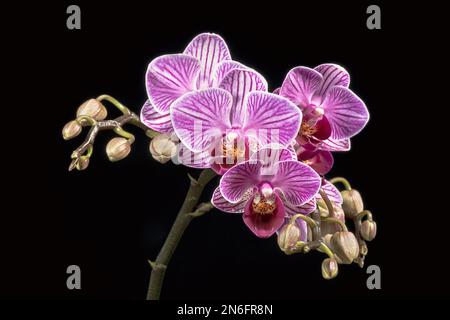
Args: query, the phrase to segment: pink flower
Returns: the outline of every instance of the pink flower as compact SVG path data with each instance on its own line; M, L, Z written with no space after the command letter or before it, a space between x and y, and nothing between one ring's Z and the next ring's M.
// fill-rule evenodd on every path
M236 165L225 173L222 178L219 187L214 192L212 203L221 210L228 212L239 213L243 212L243 221L255 235L262 238L270 237L280 228L289 216L298 213L308 214L315 209L315 197L320 187L321 180L317 173L308 166L293 159L292 153L286 149L277 149L265 148L256 153L250 160Z

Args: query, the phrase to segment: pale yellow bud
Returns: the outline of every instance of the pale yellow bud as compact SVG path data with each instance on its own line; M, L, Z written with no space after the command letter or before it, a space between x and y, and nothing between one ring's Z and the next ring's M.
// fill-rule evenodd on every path
M151 154L154 159L161 163L166 163L176 154L177 150L177 145L178 139L173 137L169 134L164 133L159 135L152 139L150 143L149 149Z
M343 202L342 207L347 217L352 219L364 209L363 201L361 196L359 192L354 189L350 189L352 190L345 190L341 192L343 198Z
M82 156L78 161L75 167L76 167L77 171L78 169L79 171L84 170L88 167L89 163L89 157L86 156Z
M328 280L336 277L338 273L338 262L333 258L328 258L324 260L323 260L321 268L323 278Z
M299 228L296 224L286 224L279 230L277 240L280 249L284 251L296 245L296 244L300 239L301 232Z
M116 137L109 141L106 147L106 152L109 159L109 160L113 162L121 160L128 156L131 150L131 148L130 144L127 139L120 137Z
M354 234L350 232L346 231L342 231L334 234L330 241L332 249L339 259L344 264L351 264L359 255L359 245L357 240Z
M90 99L86 101L81 105L80 105L77 111L77 118L83 116L87 116L92 118L98 121L104 120L107 116L107 111L105 107L102 103L95 99Z
M370 220L366 220L361 223L360 233L362 238L367 241L371 241L375 238L377 230L377 227L376 222Z
M342 230L340 224L334 222L322 221L321 224L321 235L324 236L328 234L333 234L337 232ZM340 206L333 204L334 218L335 218L345 223L345 215L343 210Z
M75 120L68 122L64 127L62 131L62 135L65 141L73 138L77 136L81 133L82 129L82 126Z

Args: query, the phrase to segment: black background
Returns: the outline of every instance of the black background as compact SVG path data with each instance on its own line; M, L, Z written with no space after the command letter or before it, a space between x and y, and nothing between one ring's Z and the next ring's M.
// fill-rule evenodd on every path
M194 36L202 32L213 32L224 36L234 59L256 69L267 78L271 91L279 86L288 70L299 65L312 67L325 62L339 63L351 73L351 89L365 101L372 117L364 131L352 140L352 151L335 155L335 165L328 177L345 175L362 194L367 208L372 211L378 224L378 237L370 244L366 265L379 265L382 272L382 290L368 290L366 286L367 272L355 265L341 266L337 280L324 281L319 268L324 256L316 252L286 256L278 249L275 237L265 240L256 238L244 225L240 216L213 211L191 223L170 264L162 293L162 299L260 299L444 297L447 278L440 232L430 233L441 223L433 217L427 201L434 202L427 185L418 181L424 170L416 154L422 154L426 136L421 129L423 101L418 97L417 70L424 57L420 52L432 39L417 31L425 24L412 16L411 8L430 18L426 10L412 5L395 7L378 1L382 12L382 30L367 30L366 23L368 2L349 4L342 2L287 2L257 3L244 7L242 3L190 3L131 1L117 3L78 1L82 14L82 30L66 29L66 2L10 9L20 17L8 23L9 36L18 62L9 62L16 71L9 81L20 85L8 107L26 123L13 142L14 165L3 173L8 189L3 193L5 215L13 221L4 225L6 254L2 275L1 296L18 298L101 298L144 299L150 272L147 260L155 258L175 217L189 183L186 174L198 175L197 171L172 164L162 165L152 160L148 151L148 140L140 131L130 128L137 138L130 156L117 164L108 162L104 149L112 133L103 133L98 137L89 168L82 172L67 172L71 152L83 139L64 142L60 132L63 125L74 117L77 106L87 99L105 93L112 95L138 113L146 98L144 76L148 63L160 54L181 52ZM82 291L66 289L66 266L78 264L82 271ZM204 193L205 202L214 190L211 185ZM23 28L23 21L33 22L33 27Z

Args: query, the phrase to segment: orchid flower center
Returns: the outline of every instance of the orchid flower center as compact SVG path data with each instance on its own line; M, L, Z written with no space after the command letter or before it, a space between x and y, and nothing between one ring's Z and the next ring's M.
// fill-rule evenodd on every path
M266 215L273 214L276 208L276 199L275 194L271 185L267 183L263 183L259 190L255 195L253 199L252 206L254 212L260 215Z
M235 162L239 159L243 159L245 156L245 145L244 140L240 139L239 135L236 131L232 131L228 133L227 133L223 139L222 142L222 156L229 158L231 158L233 162Z
M301 135L309 137L314 135L318 130L317 124L319 120L321 120L324 114L324 109L321 107L314 104L310 104L305 108L303 110L303 120L301 125L300 132Z

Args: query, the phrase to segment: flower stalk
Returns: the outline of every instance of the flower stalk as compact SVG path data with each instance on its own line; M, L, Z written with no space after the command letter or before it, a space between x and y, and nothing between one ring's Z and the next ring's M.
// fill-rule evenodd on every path
M201 173L198 179L196 180L190 176L190 186L183 204L167 237L155 261L149 262L152 268L147 295L147 300L159 300L162 287L167 267L181 239L184 232L194 217L200 216L213 208L211 204L202 204L195 211L194 209L197 205L205 186L217 175L212 169L204 169Z

